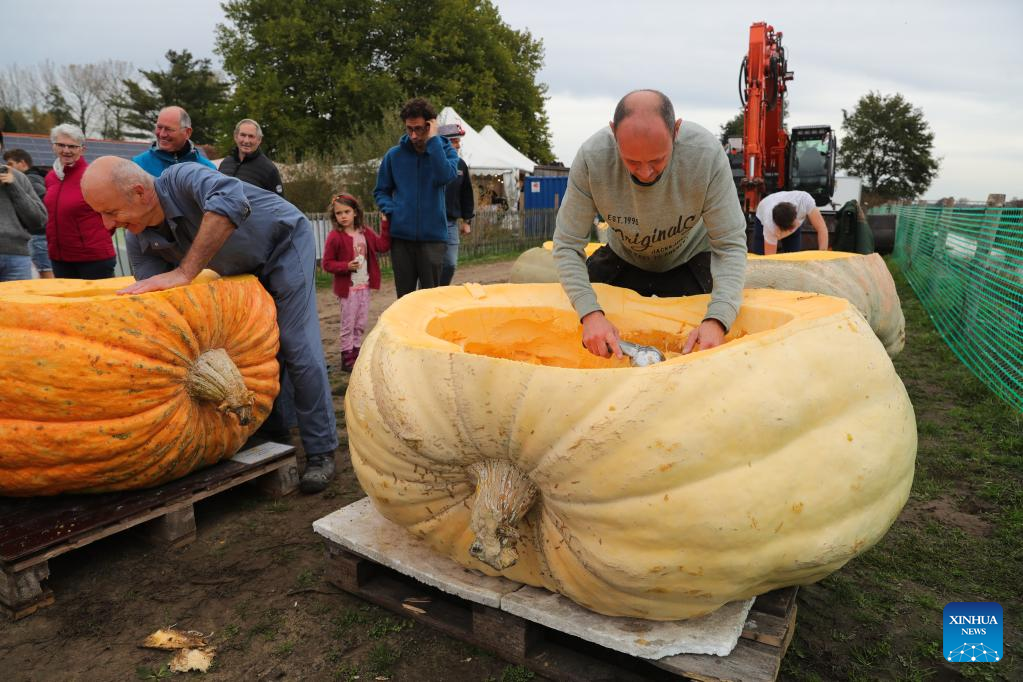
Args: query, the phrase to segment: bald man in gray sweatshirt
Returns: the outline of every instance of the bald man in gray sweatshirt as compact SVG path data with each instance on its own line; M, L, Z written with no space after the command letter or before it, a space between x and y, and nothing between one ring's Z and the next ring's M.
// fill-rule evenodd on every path
M689 353L698 343L702 351L720 345L736 317L741 302L746 262L746 223L724 151L714 136L702 127L676 119L670 100L657 90L640 90L627 94L618 104L611 126L598 132L583 144L572 165L566 194L557 216L553 255L561 282L582 322L584 345L598 357L621 356L618 331L604 315L590 282L602 282L661 297L711 293L711 298L703 322L688 336L682 352ZM584 255L594 215L599 213L608 222L608 242L587 260Z

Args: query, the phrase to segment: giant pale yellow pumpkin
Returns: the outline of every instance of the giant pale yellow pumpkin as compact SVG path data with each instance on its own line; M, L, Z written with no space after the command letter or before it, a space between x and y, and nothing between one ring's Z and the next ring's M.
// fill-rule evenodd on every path
M851 302L865 318L892 358L903 350L905 339L905 323L900 301L893 279L880 255L816 250L766 256L748 254L745 288L766 288L813 292L845 298ZM522 253L513 265L509 280L514 283L557 282L558 278L552 255L553 242L549 241ZM602 245L590 242L585 250L587 257Z
M905 320L893 278L881 256L875 253L866 255L843 252L814 250L768 256L748 255L745 287L750 288L765 288L809 291L845 298L851 302L864 317L892 358L903 349L905 342Z
M530 248L521 254L513 264L509 279L510 283L546 283L559 281L553 258L553 241L546 241L542 246ZM585 257L589 257L604 244L592 242L585 247Z
M208 270L187 287L133 296L118 296L115 292L135 281L129 277L93 281L71 280L39 280L0 283L0 495L20 496L121 490L158 485L234 454L268 414L278 388L278 338L274 301L253 276L220 279Z
M359 480L381 514L467 567L559 592L603 614L678 620L707 613L726 603L783 586L819 580L880 540L908 498L914 468L916 435L913 408L887 354L858 312L844 299L799 292L750 290L724 346L683 356L678 353L686 333L701 321L708 298L653 299L604 285L595 286L602 307L627 340L659 345L669 356L664 363L642 368L592 356L581 347L579 323L559 284L507 285L434 288L409 294L387 309L365 342L344 402L352 461Z

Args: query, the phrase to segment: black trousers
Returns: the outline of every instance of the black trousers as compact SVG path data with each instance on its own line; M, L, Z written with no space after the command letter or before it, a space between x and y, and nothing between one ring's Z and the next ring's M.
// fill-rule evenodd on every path
M605 244L592 254L586 261L590 281L596 283L604 283L633 290L643 296L673 297L711 293L713 283L710 266L711 255L709 251L698 253L685 263L665 272L652 272L641 269L623 260Z
M390 251L397 299L416 290L436 287L440 285L444 256L447 246L445 242L421 242L392 238Z
M117 258L103 259L105 260L77 262L51 260L55 278L62 278L92 280L109 278L113 277Z

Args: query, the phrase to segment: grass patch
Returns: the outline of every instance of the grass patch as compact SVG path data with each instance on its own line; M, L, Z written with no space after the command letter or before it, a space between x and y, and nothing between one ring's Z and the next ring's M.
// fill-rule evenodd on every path
M317 581L317 577L312 569L306 569L297 575L294 584L294 589L307 589L313 587Z
M371 649L367 657L366 666L370 673L377 676L390 676L395 665L401 657L400 653L385 643L379 643Z
M348 663L342 663L333 671L333 679L336 682L353 682L362 679L362 677L358 668Z
M289 656L293 653L295 646L295 641L288 640L276 646L273 651L273 655L278 658L285 658Z
M331 619L331 622L334 627L334 634L335 638L343 637L352 631L353 627L367 623L369 619L367 608L363 607L358 609L347 609L337 616Z
M411 628L415 625L411 619L397 619L389 617L383 617L373 623L368 632L370 638L375 639L384 638Z
M249 639L258 635L267 641L275 641L283 627L284 621L284 613L280 609L270 608L264 610L261 614L259 619L248 632Z
M173 674L168 665L164 665L156 668L138 667L136 669L136 678L140 680L158 680L171 677Z
M529 669L519 665L507 666L502 672L499 682L527 682L535 678L535 674Z
M1023 657L1013 654L1012 643L1020 641L1021 567L1023 560L1023 417L994 395L951 353L897 266L889 260L906 318L906 348L893 362L908 391L916 412L919 440L915 480L907 510L878 545L825 580L801 589L798 622L794 643L783 663L781 678L797 680L949 679L957 674L967 679L1023 680ZM998 664L946 664L941 657L943 607L950 601L998 601L1005 611L1004 639L1010 650ZM936 500L953 513L943 516L934 512Z
M229 624L220 630L219 634L221 641L228 641L237 636L241 632L241 628L235 624Z

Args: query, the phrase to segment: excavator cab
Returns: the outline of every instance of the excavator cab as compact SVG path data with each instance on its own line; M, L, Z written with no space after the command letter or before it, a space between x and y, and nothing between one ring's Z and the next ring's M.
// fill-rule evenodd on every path
M828 204L831 200L835 187L835 178L836 142L835 135L830 126L805 126L793 128L789 137L786 188L790 190L802 190L812 195L818 206Z

